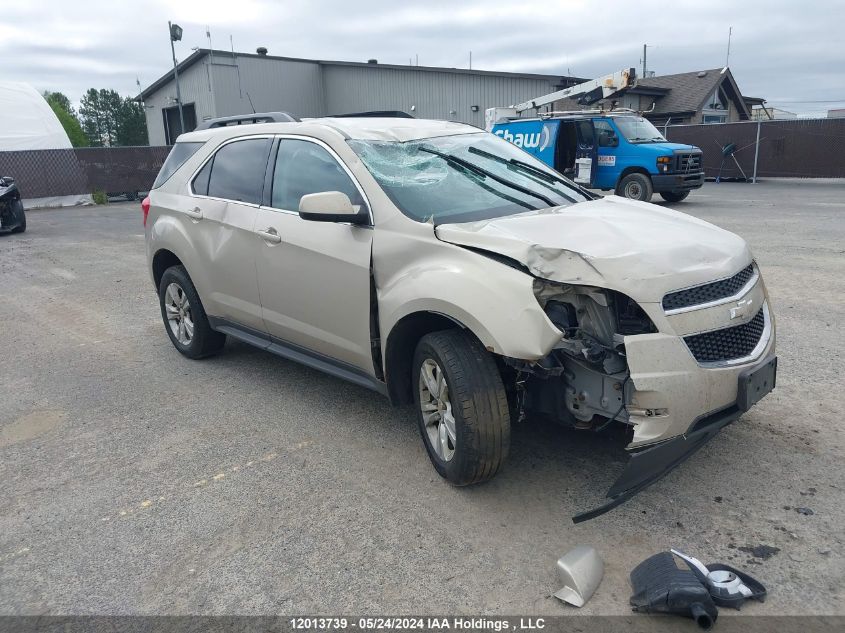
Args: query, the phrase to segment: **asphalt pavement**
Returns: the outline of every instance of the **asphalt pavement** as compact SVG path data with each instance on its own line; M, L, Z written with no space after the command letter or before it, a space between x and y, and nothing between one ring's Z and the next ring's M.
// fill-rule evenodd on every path
M0 239L0 614L282 614L303 613L630 614L628 572L652 553L677 547L707 562L723 562L745 569L769 587L768 601L745 606L743 614L845 614L845 510L843 349L845 314L845 182L771 181L758 184L710 184L673 207L738 233L751 243L768 286L778 327L778 389L669 476L606 516L574 526L569 517L596 504L624 463L622 434L575 432L533 419L514 428L511 456L505 469L490 483L458 490L441 481L430 465L409 408L396 408L374 393L231 340L220 357L194 362L179 355L166 336L145 261L140 209L137 203L28 212L28 232ZM580 611L556 601L555 559L577 544L595 545L605 559L605 578L591 601Z

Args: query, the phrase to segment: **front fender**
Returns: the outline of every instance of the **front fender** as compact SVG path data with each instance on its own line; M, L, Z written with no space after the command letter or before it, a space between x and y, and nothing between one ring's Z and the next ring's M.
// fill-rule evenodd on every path
M386 335L404 317L417 312L434 312L452 318L471 330L488 350L497 354L532 361L545 357L562 335L547 318L533 292L533 277L507 265L461 247L441 242L432 236L421 248L406 247L383 251L374 246L374 260L381 332ZM418 249L420 257L408 256ZM386 344L386 336L382 336L382 346Z

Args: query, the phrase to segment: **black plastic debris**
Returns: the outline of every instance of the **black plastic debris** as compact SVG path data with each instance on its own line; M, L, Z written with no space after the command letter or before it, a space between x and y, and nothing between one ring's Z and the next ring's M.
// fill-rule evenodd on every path
M800 514L806 516L810 516L814 514L814 512L812 509L805 507L796 507L795 510Z
M688 567L680 568L670 552L660 552L640 563L630 574L633 591L630 602L635 612L674 614L694 619L702 629L710 629L718 616L718 610L708 590Z

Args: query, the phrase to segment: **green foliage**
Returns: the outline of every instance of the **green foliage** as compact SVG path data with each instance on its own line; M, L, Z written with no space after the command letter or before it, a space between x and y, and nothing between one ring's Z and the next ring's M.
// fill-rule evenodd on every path
M92 191L92 198L95 204L99 205L103 205L108 204L108 198L106 192L100 189Z
M117 144L123 146L148 145L148 136L144 108L142 104L128 97L123 99L117 130Z
M59 92L49 92L45 91L43 95L48 104L49 104L66 132L73 147L87 147L90 141L83 131L78 118L67 96Z
M98 89L90 88L81 99L80 112L83 130L90 140L92 146L113 146L146 145L148 141L145 116L143 106L129 98L121 98L115 90Z
M47 102L51 104L51 106L56 105L62 109L75 116L74 110L68 97L60 92L56 92L44 91L43 96Z

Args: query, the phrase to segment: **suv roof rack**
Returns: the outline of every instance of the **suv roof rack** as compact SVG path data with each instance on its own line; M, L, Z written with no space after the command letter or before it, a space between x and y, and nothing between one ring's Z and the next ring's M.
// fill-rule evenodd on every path
M199 130L236 125L245 125L257 123L292 122L297 122L300 120L288 112L272 112L254 113L215 118L201 122L195 129Z
M384 111L367 111L355 113L351 113L330 115L326 118L351 118L362 117L366 118L373 117L396 118L417 118L407 112L395 110L388 110Z

